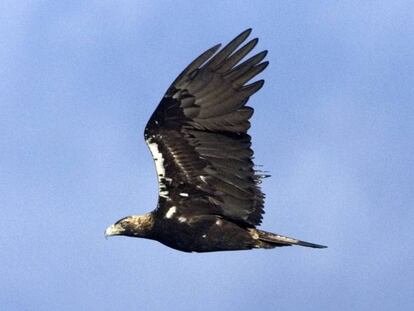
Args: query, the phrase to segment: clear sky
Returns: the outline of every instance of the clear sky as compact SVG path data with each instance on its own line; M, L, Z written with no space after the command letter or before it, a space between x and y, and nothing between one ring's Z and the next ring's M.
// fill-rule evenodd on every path
M177 1L0 1L0 310L383 310L413 310L414 304L414 6L412 1ZM144 125L168 86L188 63L201 52L219 42L225 43L250 26L260 39L257 51L268 48L270 65L262 75L266 82L264 88L249 101L255 110L251 132L257 161L273 175L262 184L267 195L265 219L261 228L330 246L323 250L295 247L271 250L194 254L180 253L153 241L118 237L104 240L105 227L126 215L148 212L156 206L157 190L154 166L143 137Z

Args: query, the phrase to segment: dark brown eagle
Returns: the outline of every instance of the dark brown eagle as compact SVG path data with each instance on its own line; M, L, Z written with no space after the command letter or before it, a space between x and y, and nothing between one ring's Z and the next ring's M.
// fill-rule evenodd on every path
M256 46L258 39L254 39L240 47L249 35L251 28L243 32L218 52L220 44L210 48L194 60L177 78L169 88L149 120L145 129L145 139L154 160L158 177L159 195L157 209L144 215L125 217L107 228L105 232L106 236L120 235L152 239L178 250L188 252L204 252L234 250L243 250L255 248L271 248L282 246L298 245L316 248L324 248L324 246L260 230L255 227L261 223L263 213L264 195L259 186L262 178L267 177L264 173L255 169L251 144L251 138L247 133L250 126L249 120L253 113L253 108L246 106L249 98L263 86L264 80L246 84L267 67L268 61L263 61L268 51L263 51L241 62L244 57Z

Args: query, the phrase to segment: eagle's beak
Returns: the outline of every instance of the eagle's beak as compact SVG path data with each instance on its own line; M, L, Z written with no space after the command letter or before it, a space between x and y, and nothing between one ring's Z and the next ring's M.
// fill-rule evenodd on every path
M115 225L110 225L112 226L107 227L104 233L104 235L106 239L110 236L116 235L117 233L117 229L116 231Z

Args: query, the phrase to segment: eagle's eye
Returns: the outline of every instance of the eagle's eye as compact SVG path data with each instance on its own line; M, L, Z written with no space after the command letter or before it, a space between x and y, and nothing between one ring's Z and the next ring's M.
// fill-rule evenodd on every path
M125 217L119 220L114 224L115 226L123 222L128 218L130 217L128 216L129 217Z

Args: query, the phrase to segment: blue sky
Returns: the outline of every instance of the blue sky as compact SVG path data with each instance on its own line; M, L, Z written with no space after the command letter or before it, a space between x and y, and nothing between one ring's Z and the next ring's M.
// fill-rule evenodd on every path
M0 301L1 310L396 310L412 310L414 303L414 245L413 240L414 168L414 6L411 1L346 2L304 1L230 1L196 2L180 1L1 1L0 12ZM106 226L126 215L144 213L155 208L157 197L156 177L151 157L143 139L143 130L147 120L170 83L195 56L218 42L225 43L249 26L260 39L258 49L268 49L270 65L262 75L266 82L265 87L249 101L256 110L251 131L257 161L273 174L262 186L267 195L265 219L261 228L329 246L325 251L295 247L281 249L203 254L189 254L178 252L151 241L126 238L103 239Z

